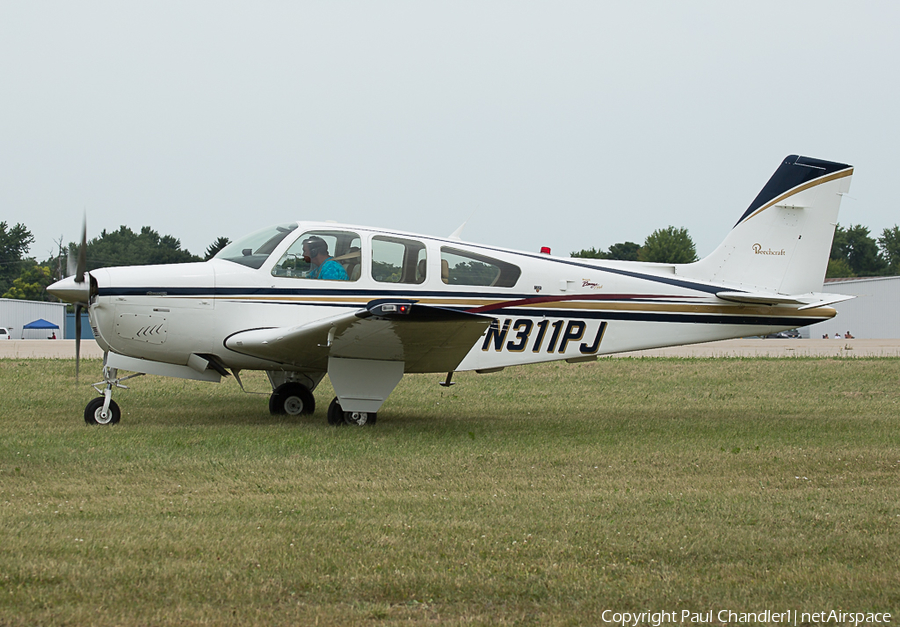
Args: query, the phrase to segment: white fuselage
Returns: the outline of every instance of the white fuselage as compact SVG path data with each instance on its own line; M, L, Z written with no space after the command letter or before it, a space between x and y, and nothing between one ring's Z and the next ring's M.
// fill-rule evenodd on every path
M417 235L329 223L302 222L272 250L258 268L218 258L203 263L111 268L90 271L98 287L89 309L94 333L104 349L121 355L183 366L196 354L214 355L229 369L304 370L303 366L272 362L232 351L225 344L230 335L254 329L293 327L362 307L379 298L409 299L425 305L460 310L493 317L495 321L455 370L485 370L542 361L589 358L604 354L762 334L818 322L834 315L834 309L727 302L714 295L730 287L678 275L679 266L551 257ZM286 252L306 233L339 231L355 234L356 250L346 255L347 265L357 266L348 280L324 280L285 275ZM385 241L414 242L418 275L403 282L403 266L411 263L397 259L397 276L383 277L377 256ZM452 270L479 264L489 266L494 263L515 280L510 286L459 284L452 279Z

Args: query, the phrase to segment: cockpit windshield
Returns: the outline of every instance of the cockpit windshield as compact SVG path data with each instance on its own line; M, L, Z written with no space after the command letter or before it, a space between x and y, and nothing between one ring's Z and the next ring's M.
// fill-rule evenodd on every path
M253 233L228 245L216 254L214 258L235 262L258 270L273 251L283 239L297 228L296 222L273 227L269 227Z

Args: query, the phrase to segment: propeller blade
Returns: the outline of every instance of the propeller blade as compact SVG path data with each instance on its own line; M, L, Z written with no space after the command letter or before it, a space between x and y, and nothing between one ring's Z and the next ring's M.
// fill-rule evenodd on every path
M75 275L75 280L77 283L81 283L85 280L84 275L86 271L86 215L83 221L83 224L81 242L79 247Z
M69 248L67 255L67 270L65 276L70 277L74 275L77 269L77 260L76 255L73 248Z
M80 355L80 348L82 327L81 320L81 311L83 306L79 303L75 303L74 307L75 313L75 341L76 363L76 382L78 382L79 377Z

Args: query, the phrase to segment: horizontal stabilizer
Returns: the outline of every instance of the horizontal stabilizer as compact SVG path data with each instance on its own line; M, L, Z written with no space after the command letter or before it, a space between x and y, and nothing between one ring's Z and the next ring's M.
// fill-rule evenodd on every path
M817 293L812 295L820 299L808 303L804 306L800 307L799 310L803 310L826 306L856 298L856 296L850 295L833 294L825 293Z
M759 305L801 305L797 310L802 310L829 305L854 298L854 296L826 293L809 293L793 295L788 295L768 293L752 292L723 291L715 293L717 297L727 301Z

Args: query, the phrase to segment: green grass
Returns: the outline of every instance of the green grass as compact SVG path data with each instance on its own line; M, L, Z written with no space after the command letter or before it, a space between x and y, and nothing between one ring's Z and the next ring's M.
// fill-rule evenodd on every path
M0 360L0 625L71 624L83 625L508 624L600 624L602 611L825 610L900 612L900 387L900 359L619 359L579 365L547 364L487 375L457 374L454 388L438 387L442 375L407 375L382 409L376 427L328 427L324 413L332 394L326 379L316 392L319 408L313 418L270 417L265 396L242 394L233 381L217 385L143 376L114 394L124 413L120 426L87 427L81 413L94 391L73 381L71 360ZM247 372L246 387L265 392L265 377ZM81 370L96 377L100 362L87 362Z

